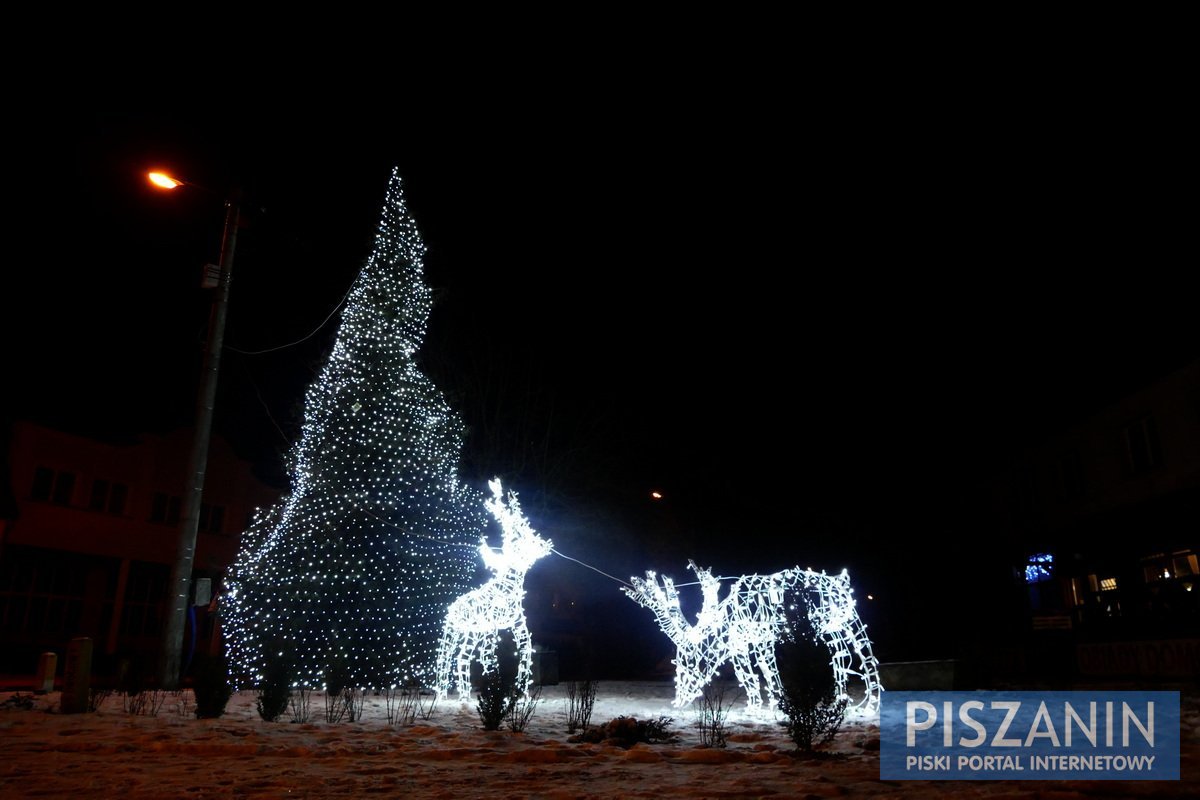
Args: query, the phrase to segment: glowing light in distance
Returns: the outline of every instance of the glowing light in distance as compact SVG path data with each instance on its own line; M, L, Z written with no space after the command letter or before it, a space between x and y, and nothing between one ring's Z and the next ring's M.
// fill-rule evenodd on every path
M151 183L160 188L171 190L183 185L183 182L177 180L164 173L163 172L149 172L147 176Z

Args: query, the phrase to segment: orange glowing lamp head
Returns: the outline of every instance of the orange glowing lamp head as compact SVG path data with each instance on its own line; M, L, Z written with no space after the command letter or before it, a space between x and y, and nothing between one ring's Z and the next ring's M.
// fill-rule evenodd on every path
M183 182L175 179L164 173L155 171L149 172L147 176L150 182L156 186L163 189L174 189L182 185Z

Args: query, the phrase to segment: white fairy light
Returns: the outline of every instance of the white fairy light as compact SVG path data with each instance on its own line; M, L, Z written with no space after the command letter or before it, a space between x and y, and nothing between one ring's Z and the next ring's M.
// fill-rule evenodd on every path
M860 680L865 694L852 708L873 714L878 708L882 688L866 628L857 614L847 571L835 576L795 568L764 576L741 576L734 581L724 599L719 599L720 579L689 562L699 581L703 602L695 624L688 623L681 609L678 591L671 578L647 571L646 578L631 577L632 589L622 588L623 593L654 613L661 628L677 647L675 707L682 707L699 696L724 664L731 661L737 681L747 694L748 711L760 710L765 692L768 710L776 706L783 687L775 660L775 644L787 627L784 604L788 592L801 597L817 635L826 643L832 655L831 665L839 698L850 699L847 691L850 678Z
M553 542L539 537L522 513L516 495L510 491L506 506L500 481L495 479L488 483L493 495L484 505L502 527L502 547L497 551L489 546L485 537L481 537L479 552L486 566L495 576L485 584L461 596L451 604L447 612L437 659L437 692L444 697L455 688L461 701L470 698L470 665L477 656L485 674L498 670L499 634L511 629L518 658L517 685L523 693L527 693L532 679L532 641L523 608L525 575L535 562L551 552Z
M433 297L423 278L424 244L407 209L398 173L392 173L373 251L348 296L333 352L307 393L302 435L288 457L293 489L278 505L257 517L243 538L222 606L231 672L240 684L253 683L271 659L285 653L295 684L320 689L334 668L353 686L384 688L415 681L432 684L440 625L449 602L471 586L476 569L470 543L485 526L480 494L460 484L456 468L466 429L413 359L423 340Z

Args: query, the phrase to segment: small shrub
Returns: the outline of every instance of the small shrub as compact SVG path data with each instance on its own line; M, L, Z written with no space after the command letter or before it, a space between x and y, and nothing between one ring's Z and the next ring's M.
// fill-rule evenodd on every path
M841 726L848 700L836 698L836 685L831 666L831 654L827 646L818 639L803 603L798 602L788 606L792 609L787 614L788 631L776 646L776 659L782 684L779 708L786 717L784 724L790 737L800 751L807 753L832 740Z
M145 693L141 691L132 693L124 692L122 699L122 706L125 713L133 715L142 715L145 705Z
M287 662L281 657L275 656L268 659L263 676L256 688L256 708L263 721L274 722L286 711L291 697L290 674Z
M112 688L100 688L90 687L87 707L88 713L94 713L98 711L106 700L113 694Z
M344 695L349 680L344 664L339 660L330 665L327 669L325 675L325 691L324 695L325 715L326 722L331 724L340 722L346 714L349 706Z
M155 689L143 689L131 694L127 692L123 699L124 710L131 715L139 715L156 716L167 700L168 692Z
M567 732L571 734L588 729L593 711L596 697L597 685L592 679L579 682L572 681L566 685L567 712Z
M142 695L146 697L144 714L151 716L156 716L166 702L171 692L156 689L144 690Z
M697 722L702 746L722 748L726 746L725 724L729 709L726 696L726 684L711 681L704 688L700 697L696 699L693 706L697 715Z
M336 693L327 689L323 695L324 703L324 717L326 722L332 724L340 722L344 716L346 711L345 705L342 701L341 692Z
M189 692L183 689L177 689L168 693L170 703L172 708L177 715L183 717L191 716L194 710Z
M211 656L197 660L193 673L193 690L195 698L195 714L197 718L218 718L224 714L225 708L232 694L232 690L228 678L227 662L223 656Z
M661 716L656 719L640 720L632 717L620 716L610 721L590 729L576 736L570 737L569 741L574 743L583 742L599 743L608 742L627 749L638 743L659 743L672 741L677 737L667 729L674 723L673 718Z
M311 719L311 698L312 690L304 687L298 687L292 691L289 700L289 706L291 714L290 719L291 723L307 724Z
M348 687L343 687L340 698L347 721L352 723L361 720L365 705L366 692L358 688Z
M434 693L423 694L420 685L414 681L403 687L394 687L381 691L384 697L388 723L396 725L412 725L418 717L426 721L432 718L436 707L437 697Z
M515 689L515 675L508 675L502 670L497 669L486 673L481 677L477 710L483 729L490 731L498 730L507 716L514 701Z
M388 725L408 725L415 721L415 695L399 687L390 687L382 690Z
M532 687L528 695L521 695L514 685L513 693L506 716L508 726L511 731L520 733L524 731L533 715L540 700L541 686Z
M416 696L416 716L427 722L432 719L436 712L437 700L437 696L434 692L423 696L417 689Z
M0 704L0 708L8 709L33 710L35 700L34 695L30 694L15 693Z

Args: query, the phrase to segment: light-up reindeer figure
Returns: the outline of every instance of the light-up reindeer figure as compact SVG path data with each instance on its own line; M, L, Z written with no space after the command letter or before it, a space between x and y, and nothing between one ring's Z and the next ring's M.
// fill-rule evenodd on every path
M660 584L655 573L648 571L646 579L630 578L634 588L621 591L655 613L661 628L677 647L675 707L682 707L699 696L724 664L731 661L737 681L746 692L748 709L755 712L762 707L764 691L768 709L776 707L782 688L775 657L775 644L786 629L785 602L803 601L817 636L829 647L838 698L847 698L848 679L858 677L865 689L863 698L852 707L863 712L876 712L880 698L878 667L864 626L857 613L847 572L834 576L796 568L764 576L755 575L736 578L724 599L718 600L721 579L689 562L699 581L704 602L694 625L687 621L681 609L678 592L671 578L663 576Z
M532 644L523 607L525 575L535 562L552 551L552 542L538 536L522 513L516 495L510 491L506 505L499 479L488 482L493 496L484 503L500 525L502 532L502 546L498 552L490 547L485 536L481 538L480 553L485 566L495 574L487 583L457 598L448 608L437 658L437 693L443 697L454 687L464 703L470 696L470 665L477 653L485 674L498 669L498 647L500 632L510 628L517 649L518 659L517 686L526 694L532 679Z

